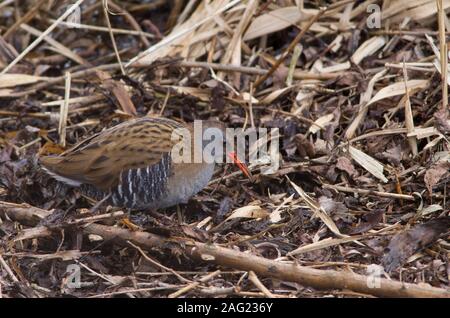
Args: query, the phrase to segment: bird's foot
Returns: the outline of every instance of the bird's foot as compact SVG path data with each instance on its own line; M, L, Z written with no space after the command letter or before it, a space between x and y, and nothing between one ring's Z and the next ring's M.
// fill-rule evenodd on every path
M126 217L120 220L120 223L130 230L131 231L135 231L142 230L142 227L141 227L139 222L136 222L136 220L135 215L131 214L131 209L126 209L127 213Z
M121 223L130 230L133 231L137 231L141 229L142 228L130 221L130 219L128 217L121 219Z

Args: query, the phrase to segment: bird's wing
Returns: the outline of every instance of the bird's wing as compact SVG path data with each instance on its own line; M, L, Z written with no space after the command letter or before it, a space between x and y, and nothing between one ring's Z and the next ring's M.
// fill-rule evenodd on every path
M134 169L153 166L159 164L165 155L170 152L175 142L171 137L174 129L184 127L179 123L168 119L148 118L143 118L123 123L91 137L59 156L47 156L40 159L41 163L51 174L61 176L60 180L66 179L71 180L75 183L84 183L91 184L102 190L107 190L119 184L122 172Z

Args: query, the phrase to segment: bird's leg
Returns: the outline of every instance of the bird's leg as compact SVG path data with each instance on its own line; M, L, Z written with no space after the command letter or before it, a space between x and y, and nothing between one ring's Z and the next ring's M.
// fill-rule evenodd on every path
M132 222L131 220L130 222L131 214L131 209L127 209L127 217L123 218L121 221L122 224L126 226L129 230L134 231L136 231L140 229L140 227Z
M107 195L102 199L95 204L89 211L90 213L94 214L101 206L101 205L109 199L111 195L111 193L110 193Z
M138 210L140 211L135 211L134 213L129 215L129 220L133 223L138 226L142 229L144 229L148 226L154 223L154 219L150 214L149 216L148 210Z

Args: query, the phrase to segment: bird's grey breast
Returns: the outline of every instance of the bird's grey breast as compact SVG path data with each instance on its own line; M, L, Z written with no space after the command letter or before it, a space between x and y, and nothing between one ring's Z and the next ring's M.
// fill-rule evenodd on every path
M171 177L168 179L166 195L161 198L161 199L154 208L163 208L186 202L193 196L205 188L213 176L215 166L214 162L209 164L204 164L200 169L196 168L191 169L190 173L180 175Z

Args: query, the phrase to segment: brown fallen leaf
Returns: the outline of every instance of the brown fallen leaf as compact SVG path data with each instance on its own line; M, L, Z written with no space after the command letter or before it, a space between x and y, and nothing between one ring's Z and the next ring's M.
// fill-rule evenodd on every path
M443 109L441 109L435 112L433 116L435 120L435 125L436 127L441 133L446 134L450 134L450 129L449 112L447 108Z
M268 216L269 212L265 209L262 208L258 205L249 205L237 209L233 211L231 215L226 218L225 221L230 220L236 218L264 218Z
M127 114L133 116L137 114L135 107L130 97L130 96L123 83L117 80L112 79L108 73L101 71L97 71L96 73L99 79L103 82L102 84L107 90L112 92L120 106L123 111Z
M361 222L358 226L351 230L349 234L358 234L363 233L368 231L378 224L382 219L385 211L384 209L377 209L365 215L365 222Z
M283 65L280 65L275 71L273 74L273 77L274 87L279 88L284 87L285 83L288 73L289 69Z
M325 196L321 196L318 200L318 201L320 205L327 213L327 214L331 216L334 221L342 220L348 223L352 221L351 218L353 217L348 213L348 209L346 206L343 202L339 202Z
M205 242L208 238L207 232L204 231L194 226L181 225L181 229L186 236L192 238L196 239L196 240L201 242Z
M380 157L387 160L391 163L395 165L400 165L401 161L403 157L403 153L402 146L399 144L393 147L389 148L385 151L381 153L379 157Z
M448 176L450 167L450 162L449 162L445 160L441 160L434 165L429 169L426 172L424 178L425 183L430 195L432 194L432 188L442 179Z
M436 241L442 234L450 230L450 217L441 217L416 226L409 230L400 233L394 236L387 247L387 252L382 260L382 264L386 271L390 272L396 269L400 266L412 255L420 250Z
M357 176L358 174L355 168L351 162L347 157L342 156L337 159L336 168L345 172L347 172L350 177Z
M341 86L347 86L360 85L362 86L367 84L367 82L363 79L361 74L356 72L350 71L346 72L345 71L345 76L339 76L336 80L336 85ZM364 91L366 90L366 87L362 87L361 90Z
M320 205L328 214L332 214L337 212L346 213L348 212L348 208L341 202L334 201L332 198L329 198L325 196L321 196L318 200Z
M298 152L301 157L305 157L314 158L315 154L315 152L314 145L302 134L298 134L294 136L294 141L297 147Z

